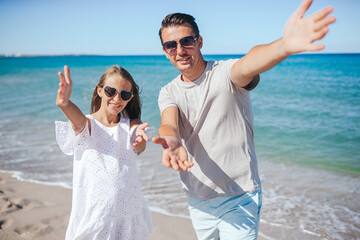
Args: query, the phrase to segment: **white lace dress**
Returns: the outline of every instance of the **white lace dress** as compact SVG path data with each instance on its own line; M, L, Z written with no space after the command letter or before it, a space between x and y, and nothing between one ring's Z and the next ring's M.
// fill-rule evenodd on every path
M149 239L149 234L152 230L151 215L141 191L135 164L135 158L130 141L130 119L122 118L116 127L106 127L88 114L91 124L91 137L87 126L76 137L70 122L55 121L56 137L59 146L65 154L74 155L73 170L73 186L72 209L66 236L66 240L92 240L111 240L119 239L128 240L138 240Z

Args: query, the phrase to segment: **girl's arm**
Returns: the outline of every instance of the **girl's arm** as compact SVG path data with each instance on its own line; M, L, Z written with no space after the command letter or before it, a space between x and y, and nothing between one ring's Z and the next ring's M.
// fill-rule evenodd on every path
M132 119L130 123L130 127L131 129L136 128L133 132L131 138L131 143L135 152L138 154L139 154L145 150L146 146L146 142L149 141L149 138L146 133L145 130L149 125L148 123L140 123L142 122L138 119Z
M60 79L58 92L56 100L56 105L63 111L67 118L71 121L73 130L74 130L76 135L80 133L84 128L86 125L87 118L86 117L76 105L70 101L70 97L72 92L72 81L70 75L70 71L68 66L64 66L64 74L61 72L58 73L59 79ZM90 129L90 124L89 127Z

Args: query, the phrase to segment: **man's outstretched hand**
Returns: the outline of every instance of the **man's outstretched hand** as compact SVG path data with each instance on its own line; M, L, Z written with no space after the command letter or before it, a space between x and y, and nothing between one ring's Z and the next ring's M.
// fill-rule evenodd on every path
M188 159L187 151L186 150L182 145L175 137L166 136L164 137L153 137L152 140L154 143L162 145L163 149L162 163L167 167L169 168L171 167L177 171L180 169L187 172L188 168L193 167L193 163L189 162Z
M313 0L304 0L301 4L299 8L295 11L289 19L285 26L283 38L285 46L285 52L290 55L306 51L318 51L324 49L325 46L322 44L315 44L312 42L322 39L326 35L329 30L328 25L335 22L336 18L333 16L327 16L333 11L333 7L327 7L311 15L304 18L304 15L309 8Z

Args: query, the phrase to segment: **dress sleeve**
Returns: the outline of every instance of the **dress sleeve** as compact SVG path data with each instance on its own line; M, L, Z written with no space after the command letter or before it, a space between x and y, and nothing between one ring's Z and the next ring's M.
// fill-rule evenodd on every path
M76 145L77 148L82 148L86 146L86 140L88 139L89 135L88 125L88 121L86 121L86 124L82 132L77 135L75 135L75 131L73 129L70 121L66 122L60 121L55 121L55 126L56 140L62 152L68 155L73 155L74 153L74 146Z

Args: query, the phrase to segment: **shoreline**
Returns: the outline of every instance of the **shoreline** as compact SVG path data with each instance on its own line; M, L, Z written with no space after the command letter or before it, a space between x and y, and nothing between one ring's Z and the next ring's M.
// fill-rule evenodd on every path
M0 171L0 239L7 240L24 240L28 239L49 240L47 239L57 240L64 239L71 208L71 200L72 190L61 186L51 185L19 180L13 177L13 173ZM166 240L170 238L175 240L188 239L196 239L195 233L192 227L190 219L175 216L171 216L152 211L153 231L150 235L150 240ZM174 226L182 226L181 231L177 230Z
M5 240L28 240L32 239L43 240L60 240L65 238L65 233L67 228L71 207L72 190L62 186L17 179L15 171L11 172L0 171L0 239ZM150 207L152 216L153 230L149 238L151 240L197 240L196 236L189 218L167 214L160 211L154 211L155 208ZM318 237L320 236L305 234L290 228L289 229L266 222L261 220L258 239L263 240L288 239L289 236L304 240L317 239L322 239Z

